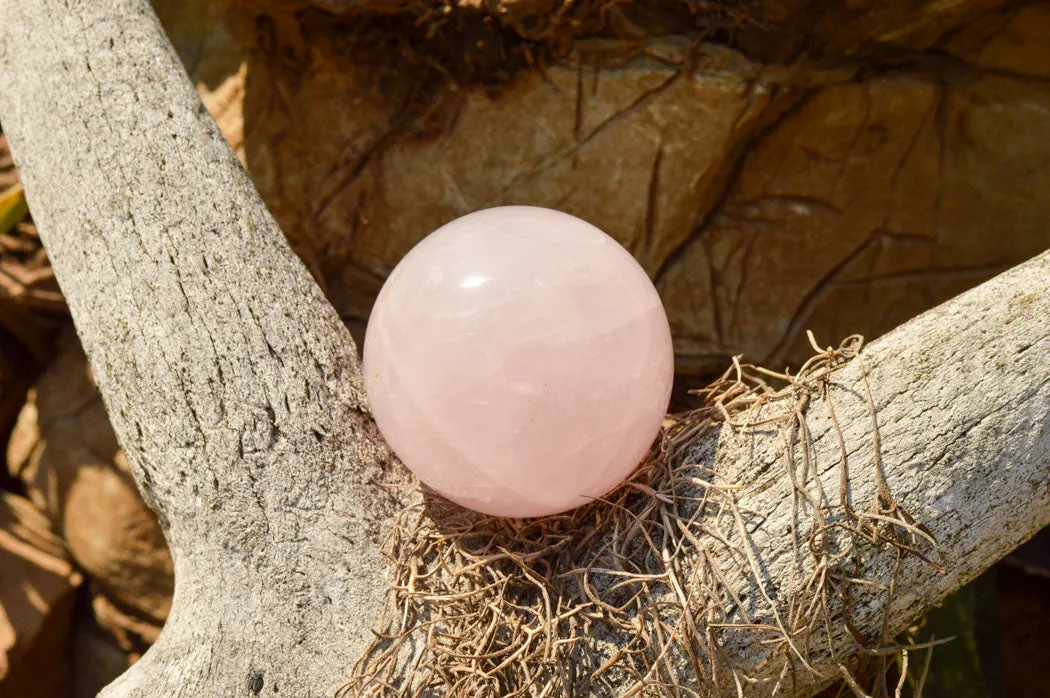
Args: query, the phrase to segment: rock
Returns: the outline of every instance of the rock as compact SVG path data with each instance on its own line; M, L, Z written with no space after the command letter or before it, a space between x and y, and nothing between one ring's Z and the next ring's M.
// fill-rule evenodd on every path
M813 329L821 343L832 343L854 331L874 338L919 313L1044 250L1050 243L1050 209L1043 194L1050 185L1050 84L959 68L932 75L899 74L825 87L810 95L749 149L720 209L702 226L658 281L678 341L680 363L701 363L704 357L744 350L751 358L779 367L808 353L805 329Z
M62 543L53 533L48 519L27 500L11 493L0 493L0 640L0 695L22 698L56 698L67 695L70 676L70 629L77 590L83 580L65 554Z
M771 96L768 87L748 82L755 68L736 54L712 48L703 60L707 71L678 72L687 59L687 45L663 41L648 46L653 57L630 58L611 68L600 67L602 43L589 45L579 56L580 65L555 65L541 73L529 72L491 93L481 89L439 94L424 109L426 122L398 123L402 101L377 95L369 79L370 69L340 53L336 39L315 29L310 42L311 57L321 69L298 74L263 57L249 68L256 91L245 98L253 129L247 140L248 165L267 203L352 330L363 326L382 281L402 255L427 234L453 218L494 205L527 204L556 208L590 221L627 246L654 278L718 201L739 150L753 132ZM284 94L290 114L267 108ZM440 130L432 136L412 137L412 131Z
M945 46L945 51L970 65L993 72L1022 78L1050 79L1050 41L1046 41L1050 33L1050 6L1044 3L1016 7L1010 11L992 15L984 22L975 22L952 36Z
M768 61L786 61L804 55L824 61L839 60L874 59L882 55L929 50L967 24L981 24L996 17L1009 0L860 0L838 3L828 3L815 0L762 0L753 11L759 20L743 29L744 36L739 39L741 46L750 53Z
M426 28L412 28L410 8L381 21L367 14L368 2L326 4L341 14L290 10L306 4L265 2L227 10L213 35L248 43L243 103L243 157L269 207L359 340L378 289L394 264L421 238L455 217L489 205L532 204L562 209L601 227L632 251L657 283L673 325L679 373L703 375L718 369L735 353L779 367L808 356L807 328L826 344L857 331L871 338L1050 245L1050 207L1042 200L1050 167L1050 128L1042 115L1050 103L1048 84L1050 8L990 1L850 3L832 11L809 0L768 0L755 8L785 42L759 51L741 31L738 51L670 36L626 42L594 34L561 43L539 70L522 51L534 49L511 18L527 4L498 3ZM242 74L218 39L192 42L191 66L209 64L204 55L225 56L229 80ZM450 46L476 35L478 52L451 58ZM896 67L862 74L857 66L878 64L892 55ZM172 22L176 35L205 31L200 24Z
M13 475L24 483L28 496L41 510L45 511L64 538L74 562L87 573L101 592L128 615L159 629L168 614L173 587L173 566L157 519L141 499L108 421L102 402L94 387L87 363L76 337L69 335L57 359L38 380L31 399L21 413L8 449L8 463Z

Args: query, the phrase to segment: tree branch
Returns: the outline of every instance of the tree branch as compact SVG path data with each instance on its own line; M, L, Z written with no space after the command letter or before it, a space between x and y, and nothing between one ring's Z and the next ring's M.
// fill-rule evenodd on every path
M1044 319L1050 311L1050 251L914 319L868 346L861 355L833 378L832 405L848 451L848 498L854 511L871 512L879 489L879 472L891 496L916 519L925 523L940 547L943 572L915 556L902 555L892 596L856 587L851 621L869 647L880 644L885 618L890 639L930 609L1050 523L1050 325ZM758 553L767 592L781 602L789 596L791 581L813 570L812 562L795 563L790 534L793 514L791 485L784 475L785 447L774 431L724 429L716 442L697 443L691 457L746 485L738 500L740 509L757 512L760 520L748 540ZM837 503L840 489L840 443L827 400L814 400L805 415L810 453L829 501ZM813 664L823 678L800 673L793 694L806 697L839 676L837 665L861 649L844 625L844 608L833 607L834 653L818 652ZM750 687L752 695L768 695L784 667L783 654L746 640L735 647L739 664L770 683ZM895 549L887 546L866 560L864 577L889 584L898 560ZM752 598L758 593L755 579L737 578L735 593ZM754 623L774 623L771 613L756 616ZM803 446L793 449L800 473Z
M345 680L384 601L383 564L375 543L401 504L374 483L400 477L367 414L354 347L346 330L290 248L198 99L146 0L0 0L0 111L36 218L112 419L144 495L166 528L177 571L173 612L159 641L133 669L107 690L106 696L328 695ZM1044 255L890 333L836 378L836 410L849 444L870 443L874 435L862 375L865 366L879 425L881 464L888 486L916 516L927 521L945 553L947 574L906 558L890 611L895 631L1050 521L1050 329L1049 256ZM751 536L764 587L758 590L743 573L731 580L741 598L777 593L792 578L792 494L780 472L782 447L775 433L726 430L698 444L693 453L744 484L738 504L760 516ZM815 404L806 416L825 488L837 491L837 438L825 404ZM781 677L784 655L743 636L726 650L761 677ZM874 449L850 454L850 495L860 508L873 499L877 484ZM862 634L878 633L884 596L866 596L854 613ZM825 677L835 676L835 663L857 649L846 631L835 629L835 650L815 665ZM827 678L799 681L795 693L804 696ZM747 686L756 696L770 693L772 682ZM885 570L896 558L885 554L870 563Z
M169 625L147 657L108 691L112 695L191 696L273 694L305 696L331 693L364 643L383 595L381 558L374 543L396 502L372 481L384 478L391 458L369 419L355 349L345 328L286 241L196 94L146 0L4 2L0 14L0 110L35 216L116 430L143 493L164 524L175 562L176 592Z

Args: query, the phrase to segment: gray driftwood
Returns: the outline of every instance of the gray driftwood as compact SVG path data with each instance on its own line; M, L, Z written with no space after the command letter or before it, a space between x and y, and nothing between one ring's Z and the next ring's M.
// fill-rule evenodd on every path
M871 511L877 490L876 466L880 467L890 494L910 513L927 524L939 545L944 573L916 557L904 554L889 612L889 639L1050 522L1050 322L1050 253L1045 253L906 323L865 348L862 355L833 376L833 409L842 429L848 455L848 498L856 511ZM795 558L791 544L792 488L785 474L784 442L776 430L723 430L715 443L701 442L693 450L693 461L710 462L731 481L747 485L738 500L741 509L755 511L762 522L750 535L768 592L775 599L786 597ZM828 502L839 502L840 443L826 402L814 400L805 416L812 440L810 448ZM837 657L815 652L817 677L798 671L795 695L809 695L841 674L838 666L857 646L838 616L833 628ZM854 622L868 644L878 644L886 607L886 593L867 593L857 587ZM749 668L770 683L749 687L748 695L768 695L781 675L783 653L771 657L756 647L736 645ZM888 546L870 559L862 576L886 584L893 578L894 550ZM757 596L758 590L738 575L736 594ZM800 444L793 450L798 482L805 482ZM800 496L800 527L805 529L809 510ZM805 553L795 580L813 567ZM775 624L775 616L766 612L754 622ZM872 406L877 417L877 430L873 427Z
M165 526L177 568L173 613L158 643L104 694L108 696L331 696L364 646L384 595L383 564L375 544L399 503L375 482L398 474L368 415L355 349L345 329L285 240L200 102L146 0L0 0L0 110L32 207L115 427L142 490ZM899 328L866 350L888 485L916 515L926 520L941 543L949 572L942 575L919 563L906 562L891 614L899 628L1050 522L1050 256L1045 254ZM718 440L697 447L748 486L740 503L766 516L755 536L772 591L784 581L789 557L789 496L776 470L777 437L745 437L723 430ZM869 502L873 490L871 426L856 361L842 375L838 413L850 443L860 444L850 461L852 497ZM815 405L809 421L829 487L834 487L835 448L824 407ZM744 664L764 661L762 648L735 646ZM874 601L859 614L870 632L879 611ZM853 652L847 636L839 634L841 654ZM753 470L754 457L772 467ZM762 673L777 675L775 660ZM831 677L834 665L818 666Z

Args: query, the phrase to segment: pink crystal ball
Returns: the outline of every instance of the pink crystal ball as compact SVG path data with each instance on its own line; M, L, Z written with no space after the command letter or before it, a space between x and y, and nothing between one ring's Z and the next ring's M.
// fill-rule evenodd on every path
M364 377L374 416L381 433L406 466L435 491L466 507L496 516L531 517L563 512L609 493L635 469L657 436L669 401L673 375L673 352L668 320L657 292L644 270L624 248L596 227L568 214L536 207L512 206L484 210L461 217L428 236L408 253L389 276L371 313L364 345Z

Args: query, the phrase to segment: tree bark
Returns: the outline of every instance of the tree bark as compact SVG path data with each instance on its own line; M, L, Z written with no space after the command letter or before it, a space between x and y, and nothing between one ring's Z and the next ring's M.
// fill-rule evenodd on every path
M851 619L869 647L879 646L885 616L889 639L1050 523L1050 323L1050 255L1049 251L912 320L872 343L833 379L833 407L848 453L848 498L855 511L872 511L881 471L889 492L910 514L927 525L939 547L942 571L915 556L903 555L890 603L884 593L857 593ZM747 540L756 551L766 593L779 602L785 598L791 582L812 570L812 560L799 563L792 546L791 525L811 513L802 502L795 516L791 480L785 476L784 442L775 431L723 429L716 442L699 442L692 450L693 461L707 462L730 481L746 484L737 501L741 510L756 512L760 521ZM813 401L805 416L811 454L828 500L838 502L841 446L827 400ZM861 648L842 624L842 608L833 608L839 626L833 628L835 653L818 652L812 663L819 676L798 672L793 695L808 696L841 675L838 665ZM781 673L784 658L754 642L736 645L738 663L769 683L748 687L748 695L768 695ZM887 546L867 560L863 577L889 585L898 556ZM742 575L733 581L737 596L751 599L761 594L753 578ZM800 444L793 449L798 481L805 483ZM776 615L763 611L752 621L776 625Z
M146 0L0 0L0 112L35 216L116 429L143 493L164 524L175 562L176 590L171 616L158 642L105 696L331 696L366 643L384 598L383 565L376 542L401 503L376 483L402 477L369 417L354 346L346 330L284 238L202 105ZM850 444L872 443L873 433L861 373L866 367L878 418L882 465L889 487L916 516L927 521L945 553L947 574L905 560L891 614L897 630L1050 521L1050 293L1050 256L1045 254L907 324L876 343L836 379L837 414ZM782 451L776 434L739 432L726 428L693 451L747 486L739 505L763 515L753 538L770 594L790 579L792 496L777 468ZM824 404L815 404L807 418L827 490L837 488L837 439ZM870 502L876 487L873 449L850 454L851 497ZM730 648L761 675L778 676L783 662L756 642ZM856 649L847 633L839 632L834 655L816 667L827 677ZM861 630L871 634L880 620L881 597L873 596L857 612ZM803 696L827 680L803 681L796 689ZM741 595L757 593L743 575L735 581ZM756 684L747 690L768 693L772 684ZM888 553L872 564L893 565Z
M382 561L375 543L395 502L375 481L387 479L390 458L368 415L355 349L346 329L287 243L192 87L147 1L0 2L0 110L30 202L113 423L142 491L166 529L178 578L170 620L155 647L108 694L161 696L330 695L369 636L369 626L383 599Z

